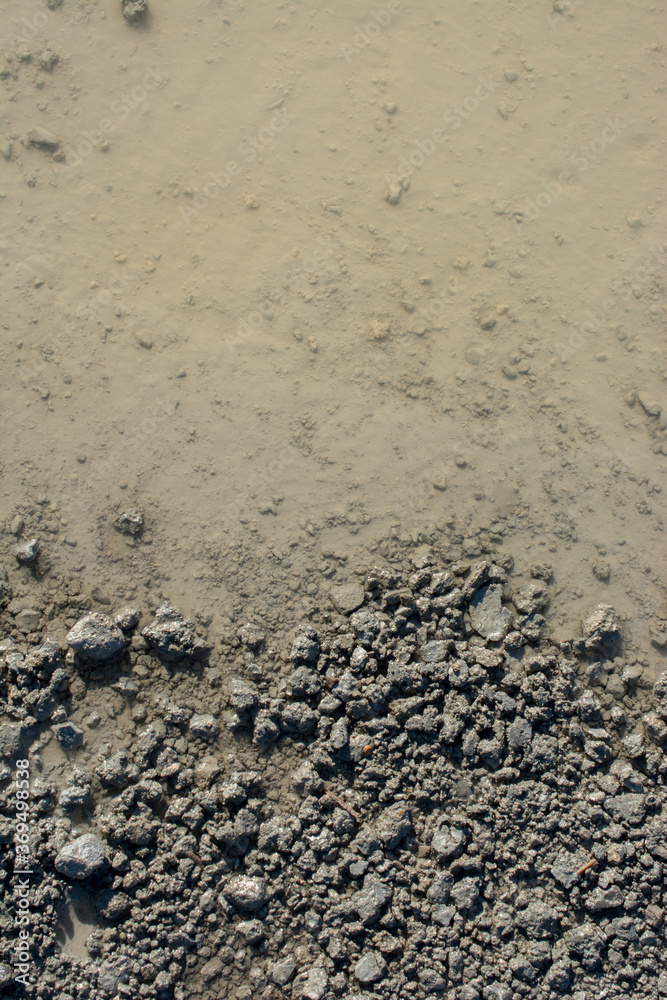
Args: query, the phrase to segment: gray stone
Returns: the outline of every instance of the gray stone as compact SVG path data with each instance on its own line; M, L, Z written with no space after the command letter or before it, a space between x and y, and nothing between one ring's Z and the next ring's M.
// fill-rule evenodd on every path
M255 912L263 906L267 899L267 887L265 879L242 875L231 877L223 890L224 897L233 905L240 909Z
M123 534L138 538L143 529L144 523L143 515L136 509L132 509L121 512L116 518L113 523L115 528Z
M129 631L138 623L141 617L141 611L139 607L135 605L130 605L123 608L114 615L113 621L118 627L124 631Z
M22 726L5 723L0 726L0 759L6 761L11 761L20 755L21 745L23 731Z
M34 609L29 608L25 608L16 615L14 621L15 627L25 634L33 632L38 628L40 620L40 613Z
M514 750L526 748L530 743L532 738L532 726L527 720L521 717L517 717L508 728L507 734L508 744Z
M503 587L499 584L491 584L477 590L470 601L469 610L472 626L477 633L489 641L497 642L502 640L507 633L512 622L512 614L502 603Z
M352 898L352 904L363 926L370 926L378 920L383 908L391 898L391 892L385 884L375 875L367 875L364 881L363 888L354 894Z
M558 926L558 913L551 907L539 901L529 903L524 910L519 911L516 917L516 923L529 937L537 940L555 937Z
M96 612L87 615L80 619L66 636L66 641L82 658L95 662L104 662L114 657L124 648L125 640L122 631L106 615Z
M384 810L377 819L376 824L377 834L387 850L394 850L404 838L412 835L413 827L409 812L404 806L399 803Z
M228 688L229 702L233 708L243 711L251 709L258 705L260 699L259 690L255 684L240 677L231 677L228 682Z
M191 717L189 725L189 731L192 736L207 742L213 741L217 736L220 730L220 724L212 715L206 714L196 714Z
M312 763L306 761L295 771L292 777L292 783L295 790L299 794L304 796L320 794L324 786L323 782Z
M612 886L606 889L596 888L588 895L584 901L586 909L592 912L599 912L620 907L624 905L624 897L621 889L617 886Z
M308 972L305 981L301 987L300 993L303 1000L322 1000L328 988L328 978L326 970L320 966L314 966Z
M287 985L293 976L296 969L296 961L290 956L288 956L275 964L270 971L271 978L276 985L283 987Z
M103 918L111 922L116 922L122 919L128 915L131 909L132 901L130 897L125 893L112 890L105 890L97 897L97 907L100 914Z
M479 898L479 878L467 877L454 884L451 890L451 897L453 902L459 910L465 912L473 909Z
M57 149L60 144L60 140L52 133L40 126L32 126L27 135L28 144L49 149Z
M14 549L14 555L18 562L22 564L31 564L36 560L40 549L40 544L38 538L32 538L17 545Z
M616 822L626 822L635 826L641 823L645 817L646 809L646 804L645 797L640 794L629 793L616 796L611 796L605 799L604 806L605 810L609 813Z
M196 634L193 621L184 617L178 609L172 607L166 602L156 610L154 620L142 630L141 634L144 638L160 657L166 660L193 659L203 656L209 652L211 647Z
M106 858L103 844L95 834L84 834L69 844L62 848L55 859L54 865L57 871L69 878L80 880L87 878L103 868L106 863Z
M350 614L358 609L363 605L365 597L363 588L360 584L352 583L332 587L330 591L331 600L338 611L343 614Z
M582 632L586 648L590 650L602 650L618 642L621 637L620 618L614 608L609 605L600 604L582 623Z
M354 971L355 976L360 983L365 984L370 984L378 982L385 977L387 970L387 964L380 953L373 951L367 951L359 960L356 964Z
M442 821L436 825L431 842L431 849L436 855L444 860L450 859L463 849L467 839L465 832L461 829L451 825L446 821Z
M75 749L81 746L83 742L84 736L83 730L70 721L62 723L54 724L51 728L63 749Z
M126 20L131 23L137 22L143 18L148 10L148 0L121 0L122 4L122 13Z

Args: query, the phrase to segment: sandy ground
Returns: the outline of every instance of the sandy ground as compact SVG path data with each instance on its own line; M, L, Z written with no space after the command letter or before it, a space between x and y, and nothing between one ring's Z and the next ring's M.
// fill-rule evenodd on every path
M239 597L226 569L239 549L259 553L266 589L279 591L292 573L313 574L323 550L363 559L369 542L394 530L414 536L453 517L469 537L503 520L517 553L551 563L574 622L600 593L627 616L638 643L657 612L665 569L662 508L666 435L633 395L664 410L664 245L660 108L664 79L659 10L630 3L517 5L397 3L373 14L356 4L243 3L155 4L142 26L128 26L115 3L67 3L58 8L5 2L4 136L9 144L4 173L4 506L8 522L40 493L50 500L57 561L120 597L131 575L139 597L164 592L190 610L227 614ZM154 540L149 556L129 552L108 527L115 511L126 506L142 509ZM57 152L25 140L33 126L49 130L61 143ZM600 583L590 566L607 561L610 579ZM38 59L49 50L59 57L49 70Z
M469 558L494 545L512 551L519 581L536 562L553 567L551 629L577 635L582 617L602 599L624 618L624 638L651 679L663 668L664 651L649 643L649 625L666 616L663 518L667 446L664 164L662 6L622 2L441 3L255 2L151 3L150 15L134 27L124 21L118 1L46 3L4 0L2 239L3 528L5 552L34 533L40 536L43 564L69 575L103 609L135 599L146 612L166 597L218 636L253 616L291 623L321 604L330 584L403 543L452 537ZM140 510L145 526L140 540L119 532L113 522L125 510Z

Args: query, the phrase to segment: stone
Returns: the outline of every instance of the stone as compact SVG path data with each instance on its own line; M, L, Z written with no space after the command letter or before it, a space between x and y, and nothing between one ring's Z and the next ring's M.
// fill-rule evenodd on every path
M239 909L255 912L263 906L267 899L267 887L265 879L249 876L239 875L231 878L223 890L224 897L233 905Z
M502 603L503 587L498 584L490 584L477 590L470 601L469 610L472 626L476 633L489 641L500 642L506 635L512 622L512 614Z
M40 544L38 538L32 538L15 546L14 552L15 557L20 564L31 564L36 560L40 550Z
M288 956L277 963L270 969L270 975L273 982L280 987L286 986L290 981L293 976L296 969L296 961L290 956Z
M301 987L300 994L303 1000L322 1000L328 988L328 978L326 970L321 966L314 966L308 972L305 981Z
M582 623L582 632L586 649L603 651L619 641L621 637L620 619L613 606L600 604Z
M113 523L115 528L123 534L134 537L140 536L144 526L144 521L142 513L135 509L129 509L121 512L115 519Z
M621 889L617 886L612 886L606 889L597 887L584 899L585 908L591 912L600 912L621 907L624 903L624 897Z
M52 725L52 730L56 738L63 749L75 749L81 746L83 742L84 736L83 730L71 722L65 722Z
M196 634L193 622L189 619L184 617L178 609L172 607L166 602L156 610L154 620L142 630L141 634L148 643L161 658L170 661L182 659L191 660L205 655L209 652L211 647Z
M384 810L378 817L376 823L376 833L388 851L396 848L404 838L412 835L413 829L409 811L402 804L396 804Z
M128 631L134 628L141 618L141 611L139 607L135 605L128 605L116 613L113 618L113 622L123 631Z
M604 808L611 815L615 822L626 822L634 826L638 825L643 821L646 811L646 801L644 795L629 793L616 796L611 796L605 799L604 804Z
M106 858L103 844L95 834L84 834L61 849L55 859L54 865L57 871L69 878L80 880L87 878L99 871L106 865Z
M372 925L378 920L383 908L391 897L391 892L385 884L375 875L367 875L364 881L363 888L355 893L352 898L352 904L362 924L367 927Z
M97 907L98 911L103 918L113 923L122 919L128 915L131 909L132 901L129 896L125 893L112 890L104 890L97 898Z
M39 625L40 619L40 613L34 609L29 608L25 608L16 615L14 621L15 627L25 634L36 631Z
M148 0L121 0L122 6L122 12L125 19L131 23L137 22L145 16L148 10Z
M454 884L451 890L451 897L453 902L460 911L466 912L472 910L475 906L479 898L479 878L467 877Z
M368 951L361 956L355 966L354 974L358 981L363 984L370 984L378 982L385 977L387 970L387 965L384 959L380 953L373 951Z
M125 639L121 630L106 615L95 612L81 618L66 636L66 642L71 647L83 658L97 663L108 661L118 654L125 647Z
M19 755L21 748L23 729L20 725L16 725L7 723L3 723L0 727L0 760L7 761L11 761Z
M28 144L47 149L57 149L60 144L60 140L52 133L40 126L33 126L29 131L27 135Z
M558 913L551 907L539 901L529 903L524 910L519 911L516 917L516 923L529 937L537 940L555 937L558 926Z
M207 742L213 741L217 736L220 730L220 725L216 719L211 715L207 714L196 714L191 717L189 725L189 731L192 736Z
M359 584L351 583L332 587L330 591L331 600L338 611L343 614L350 614L358 609L363 605L365 597L363 587Z

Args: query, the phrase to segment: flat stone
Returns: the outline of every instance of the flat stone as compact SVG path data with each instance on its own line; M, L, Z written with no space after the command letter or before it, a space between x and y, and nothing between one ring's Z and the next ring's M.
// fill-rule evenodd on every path
M355 976L360 983L365 984L370 984L381 981L387 973L387 965L384 959L380 953L373 951L369 951L362 955L355 967L354 972Z
M617 822L626 822L635 826L641 823L645 817L646 809L646 804L644 795L633 793L629 793L616 796L611 796L606 799L604 803L604 808L612 817Z
M33 632L38 628L40 620L40 613L34 609L26 608L17 614L14 620L14 624L19 630L25 634Z
M80 619L66 636L66 643L79 653L82 658L97 662L104 662L111 659L124 648L125 640L122 631L106 615L99 613L91 613Z
M103 844L95 834L84 834L63 848L56 857L54 864L57 871L69 878L82 880L90 876L104 867L106 863L106 858Z
M276 985L283 987L287 985L293 976L296 969L296 962L290 955L274 965L270 972L271 978Z
M470 601L469 610L472 625L475 632L489 641L498 642L504 638L508 631L512 622L512 614L502 603L503 585L491 584L477 590Z
M28 140L31 145L37 146L49 149L57 149L60 144L60 140L52 133L40 126L34 126L29 131L27 135Z
M588 896L585 900L585 908L592 912L599 912L620 907L624 905L624 897L622 892L618 886L612 886L606 889L595 888Z
M340 613L349 614L357 610L363 605L365 596L364 591L360 584L351 583L332 587L330 591L330 597L336 608Z

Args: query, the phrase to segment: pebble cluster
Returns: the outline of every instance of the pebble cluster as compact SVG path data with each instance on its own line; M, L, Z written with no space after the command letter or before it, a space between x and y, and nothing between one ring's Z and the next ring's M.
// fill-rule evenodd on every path
M622 651L621 623L613 608L601 604L582 624L581 635L554 641L545 636L548 568L534 567L532 584L512 593L505 568L490 561L441 567L429 551L419 550L408 567L375 569L359 582L332 588L333 611L300 626L282 655L283 671L267 656L270 637L258 622L246 623L236 634L243 668L225 682L223 713L179 704L169 696L169 679L158 693L146 662L167 670L174 683L187 670L201 679L210 647L188 620L166 604L141 628L138 609L82 615L67 635L67 650L47 638L26 655L10 642L2 643L2 698L12 722L0 726L3 908L0 919L5 941L12 936L12 760L39 750L50 732L68 753L73 769L65 788L33 779L34 954L40 998L116 998L309 1000L446 997L450 1000L548 1000L667 996L667 975L663 971L666 841L667 672L647 687L640 668ZM75 678L101 666L143 722L126 748L102 756L93 774L76 766L84 730L73 720ZM86 942L88 962L60 953L57 924L73 885L84 887L94 901L98 923ZM0 967L0 996L21 996L8 964Z

